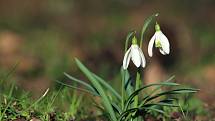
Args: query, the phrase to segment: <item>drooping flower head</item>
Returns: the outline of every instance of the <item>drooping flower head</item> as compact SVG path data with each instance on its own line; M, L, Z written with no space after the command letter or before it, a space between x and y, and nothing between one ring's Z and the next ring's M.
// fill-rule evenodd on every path
M158 48L161 53L161 54L166 55L170 53L170 46L169 42L167 38L162 32L160 29L160 27L158 23L156 23L155 28L155 32L156 30L155 34L154 34L149 42L148 49L148 53L151 58L153 54L152 50L153 52L153 47L155 43L155 47Z
M137 43L137 40L135 36L134 36L132 40L132 44L131 46L126 52L124 56L123 63L123 68L126 69L127 69L129 64L130 60L131 59L136 67L138 67L142 66L144 68L146 64L146 61L144 55L142 51L139 47Z

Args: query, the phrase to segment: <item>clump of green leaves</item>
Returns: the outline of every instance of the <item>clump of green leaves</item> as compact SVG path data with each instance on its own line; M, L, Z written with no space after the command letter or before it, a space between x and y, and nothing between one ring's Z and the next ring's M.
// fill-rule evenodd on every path
M171 77L168 79L159 83L144 85L140 86L141 78L140 72L141 70L139 67L137 70L137 74L135 80L136 86L133 86L133 80L132 80L128 70L122 68L121 71L122 82L121 89L121 93L117 92L111 85L107 83L107 81L103 79L99 76L92 72L79 60L75 59L76 63L79 68L88 79L90 82L90 84L85 82L87 81L80 80L66 73L65 74L66 76L75 82L82 85L85 88L80 88L76 86L68 85L69 87L89 93L96 96L100 97L102 103L98 107L102 110L104 115L111 121L142 121L147 114L160 114L165 117L169 117L168 116L162 107L172 107L170 108L179 107L177 103L177 98L172 98L168 95L180 95L186 93L194 93L198 91L197 89L189 88L180 88L179 84L173 82L169 82L175 77ZM150 24L155 18L158 15L156 14L148 18L145 22L141 32L140 41L140 48L143 40L143 35ZM125 51L127 51L128 46L128 42L135 32L130 32L126 38ZM174 89L164 90L160 87L175 87ZM147 91L147 89L153 87L151 91ZM58 82L62 84L64 83Z

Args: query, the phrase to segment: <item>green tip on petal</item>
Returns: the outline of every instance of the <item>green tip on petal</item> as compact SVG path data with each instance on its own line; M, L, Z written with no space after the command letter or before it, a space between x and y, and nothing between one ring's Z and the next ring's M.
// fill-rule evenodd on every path
M137 44L137 38L134 36L132 39L132 44Z
M155 47L157 48L161 48L162 46L160 40L155 40Z
M156 31L160 31L160 26L156 21L155 29Z

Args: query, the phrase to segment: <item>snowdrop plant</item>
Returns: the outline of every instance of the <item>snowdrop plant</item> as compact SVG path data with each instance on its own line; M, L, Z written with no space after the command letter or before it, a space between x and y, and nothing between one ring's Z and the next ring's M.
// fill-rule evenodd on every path
M180 88L178 83L170 82L174 77L171 77L168 79L159 83L144 85L141 84L142 81L141 76L143 69L146 65L146 61L143 52L142 53L143 36L146 30L150 24L154 22L154 20L159 14L154 14L145 20L141 33L139 41L135 36L135 32L128 33L125 43L125 53L121 70L121 92L119 92L111 86L108 82L89 70L79 59L75 59L76 63L79 68L88 79L90 83L88 83L84 80L80 80L66 73L64 75L76 83L82 85L82 88L80 87L65 84L61 82L60 83L68 86L75 89L100 97L102 103L97 106L102 110L104 115L111 121L140 121L144 120L144 116L148 114L156 112L164 116L164 117L168 117L168 115L161 107L177 107L179 106L175 103L176 99L169 96L170 95L174 95L186 93L193 93L197 91L197 89L189 88ZM131 58L134 64L137 68L137 73L134 79L129 75L128 66ZM165 53L170 53L166 49L166 45L163 45L163 40L166 41L162 37L159 41L157 37L157 45L155 45ZM175 89L169 90L160 90L164 86L176 87ZM148 92L147 89L150 87L155 87L152 91ZM131 41L131 47L128 50L128 46ZM159 26L156 24L157 28ZM152 41L156 41L155 39Z

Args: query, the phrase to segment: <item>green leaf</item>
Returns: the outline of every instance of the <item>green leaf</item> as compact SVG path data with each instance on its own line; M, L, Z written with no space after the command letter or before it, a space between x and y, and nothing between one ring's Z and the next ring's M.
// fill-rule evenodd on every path
M152 103L141 106L141 107L145 107L158 106L165 106L174 107L178 107L180 106L170 103L159 102L157 103Z
M133 92L129 97L126 102L125 109L127 109L129 105L130 105L133 100L134 97L139 94L139 92L143 90L144 89L148 88L149 87L162 85L163 86L178 86L179 84L171 82L162 82L164 83L152 84L146 85Z
M147 28L152 21L154 18L155 20L155 16L156 17L160 14L157 13L155 14L154 14L147 18L145 21L141 31L140 45L140 49L142 47L143 37L144 34Z
M165 99L158 102L163 102L167 103L172 102L178 100L175 98L167 98L169 99Z
M97 93L95 89L93 88L95 87L93 87L89 84L82 80L76 78L66 73L63 74L68 77L70 79L80 84L81 84L86 87L92 92Z
M98 81L111 92L112 92L113 96L114 94L115 96L118 100L121 100L121 97L117 91L113 88L104 80L100 77L93 73L92 74L97 80Z
M148 110L149 111L155 111L162 114L164 114L166 113L162 110L152 107L145 107L144 109Z
M131 83L133 83L131 81L133 80L129 79L130 77L128 70L123 70L125 69L121 68L121 75L123 75L123 78L125 83L124 88L126 92L126 96L130 96L134 90L134 89Z
M133 108L129 109L125 111L122 113L121 114L118 120L118 121L122 121L125 116L126 118L126 115L131 114L132 114L140 109L138 108Z
M158 85L160 86L157 86L154 90L150 92L151 93L145 96L146 98L148 96L149 97L155 93L156 91L161 90L159 89L163 86L162 85ZM168 79L165 81L163 82L168 82L174 79L176 77L174 75L172 76Z
M79 90L83 92L89 93L94 95L99 96L99 94L95 91L94 91L87 89L79 88L76 86L69 85L64 83L60 81L55 80L57 81L56 82L62 85L75 89Z
M122 110L121 109L116 103L112 102L111 103L113 107L115 111L116 110L117 113L120 114L122 113Z
M133 30L131 33L130 31L126 38L125 47L124 53L126 53L126 52L128 48L128 43L130 38L135 32Z
M104 90L101 85L97 80L92 74L92 72L91 72L77 59L75 59L76 63L77 64L79 68L91 82L95 88L96 88L102 99L104 106L107 110L109 114L112 121L117 121L117 119L111 104L108 98L108 97L104 91Z
M198 89L188 88L184 88L182 89L178 89L167 91L165 91L155 95L156 96L148 97L147 97L143 100L147 100L144 102L147 103L147 102L157 98L164 95L176 94L189 93L194 93L198 91Z

